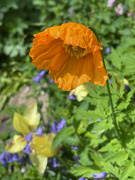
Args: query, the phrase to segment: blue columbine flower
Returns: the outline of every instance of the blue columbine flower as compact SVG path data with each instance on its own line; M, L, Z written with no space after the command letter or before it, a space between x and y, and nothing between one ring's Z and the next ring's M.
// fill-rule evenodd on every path
M97 174L92 173L91 176L94 178L104 178L108 175L107 174L106 172L101 172Z

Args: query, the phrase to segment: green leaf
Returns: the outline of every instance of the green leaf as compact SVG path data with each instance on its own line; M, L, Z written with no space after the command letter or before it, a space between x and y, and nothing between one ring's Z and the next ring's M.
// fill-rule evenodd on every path
M121 163L122 165L124 161L128 158L128 153L124 150L122 149L116 152L110 152L106 158L107 163L108 161L111 162L116 162L121 165Z
M108 152L109 151L114 152L120 149L121 147L122 149L122 147L118 140L117 139L113 139L112 141L105 146L100 149L99 148L99 152Z
M113 174L118 178L119 178L119 168L116 166L114 166L109 162L105 163L104 162L104 166L107 170L107 172L111 172Z
M88 167L89 166L76 165L70 169L69 172L73 174L74 175L84 177L88 177L89 178L92 176L89 174L94 173L95 173L95 174L99 172L99 170L97 166L93 165Z
M135 171L135 167L132 161L127 161L129 162L125 162L125 167L123 169L122 173L120 177L121 178L119 179L126 180L128 176L130 176L133 170Z
M60 145L65 139L75 132L74 128L72 127L74 126L69 126L71 127L64 127L61 131L57 133L53 141L52 149L53 148L54 149Z

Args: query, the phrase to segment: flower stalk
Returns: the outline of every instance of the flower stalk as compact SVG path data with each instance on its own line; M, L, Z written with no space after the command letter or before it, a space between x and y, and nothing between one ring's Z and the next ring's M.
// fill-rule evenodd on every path
M119 139L121 139L121 135L120 135L118 126L116 118L114 111L114 108L112 99L110 91L109 82L109 80L106 81L107 86L107 90L109 98L111 109L112 113L113 123L114 125ZM99 38L95 29L91 27L89 27L94 33L96 36L99 42L100 42ZM103 63L106 70L106 68L104 58L103 53L101 50L101 56L102 54Z

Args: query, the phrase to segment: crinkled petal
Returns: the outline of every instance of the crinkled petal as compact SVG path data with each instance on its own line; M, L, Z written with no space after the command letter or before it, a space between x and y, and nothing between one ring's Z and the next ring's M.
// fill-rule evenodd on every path
M23 117L27 120L27 124L31 131L37 128L40 120L40 115L37 110L37 105L38 104L34 103L28 107L25 111Z
M58 40L55 39L51 41L50 40L49 44L40 46L42 45L36 46L30 53L31 58L32 56L33 62L39 69L47 69L52 71L56 71L59 70L67 59L69 55L66 52L64 46L63 48L63 44L62 40L58 39ZM34 45L33 46L34 48Z
M93 55L93 61L94 65L98 68L102 68L104 65L103 66L103 61L100 49L99 51L94 52Z
M104 67L100 68L97 68L95 65L94 68L94 78L89 81L95 84L95 85L99 85L102 86L106 85L106 81L108 78L106 71Z
M89 54L79 59L77 59L73 57L69 57L68 59L63 66L59 71L55 72L50 71L50 73L49 73L54 82L57 83L58 87L64 90L69 91L73 89L75 89L82 84L92 79L94 74L93 63L92 58L93 58L92 54Z
M95 83L93 84L98 84L102 86L106 84L105 82L108 78L104 67L102 58L100 50L102 49L102 44L98 40L96 36L88 27L78 23L70 22L71 23L66 23L59 26L55 26L48 28L44 31L35 35L35 39L33 41L33 46L29 54L33 60L33 63L40 69L47 69L50 71L49 73L54 82L57 83L58 87L64 90L69 91L76 88L82 84L88 81ZM100 79L99 76L103 76Z
M88 51L89 52L94 52L98 50L98 49L102 49L101 44L97 39L94 33L86 26L82 24L71 22L70 23L66 23L61 25L62 26L55 26L46 29L46 32L49 32L51 37L53 37L55 39L61 38L59 39L63 40L64 44L70 45L70 44L75 47L76 46L78 46L82 48L86 48Z
M20 152L23 150L27 143L28 142L24 140L24 138L18 135L15 135L13 139L13 142L9 143L6 147L6 151L11 153L15 153Z
M29 154L30 158L31 161L34 166L36 166L39 171L43 174L46 169L47 165L47 162L48 158L42 155L38 154L33 150L31 154Z

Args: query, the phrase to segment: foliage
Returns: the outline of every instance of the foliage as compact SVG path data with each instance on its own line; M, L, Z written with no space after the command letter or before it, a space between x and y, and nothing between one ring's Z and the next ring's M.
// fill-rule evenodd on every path
M16 162L11 162L5 169L0 163L0 179L4 180L9 179L30 180L40 180L44 179L49 180L61 180L78 179L82 177L92 178L92 173L108 172L107 178L124 180L135 179L135 135L134 131L135 123L135 82L134 78L135 74L134 68L135 56L134 47L135 49L135 25L134 21L135 11L134 0L124 0L115 1L114 7L107 7L107 1L85 0L74 0L70 1L66 0L26 0L22 1L16 0L1 0L0 9L0 57L1 61L0 68L0 74L1 78L0 85L1 90L0 97L0 109L2 109L8 99L14 95L21 88L28 83L33 84L33 94L30 96L38 99L43 91L49 95L49 104L46 114L41 114L42 101L38 101L38 110L41 115L40 122L44 127L43 116L47 116L48 122L45 126L44 133L50 133L52 130L52 126L55 122L58 131L58 126L62 119L66 119L66 124L60 128L55 137L53 143L54 148L59 145L59 149L55 159L49 158L47 168L44 174L39 173L36 168L28 163L28 157L26 157L24 166ZM32 81L32 77L35 77L38 71L34 68L28 55L32 42L33 34L43 30L55 24L60 24L71 21L81 23L95 28L104 47L103 51L105 59L106 68L109 76L111 96L113 101L115 115L118 125L119 134L118 135L114 123L108 95L107 88L93 85L87 82L85 86L88 92L87 96L81 101L73 100L69 99L69 93L61 90L54 84L49 83L50 76L46 73L40 84L40 90L37 83ZM3 152L8 139L12 138L17 132L9 130L12 122L7 125L6 132L3 134L0 133L1 144L0 155ZM23 114L26 108L25 106L18 107L14 105L10 106L5 105L6 109L1 112L9 114L13 120L15 112ZM115 12L119 3L123 4L124 13L118 16ZM107 47L110 47L111 51L110 53L105 52ZM132 14L129 18L127 14L130 8Z

